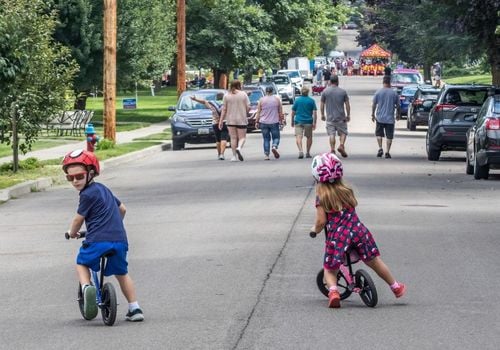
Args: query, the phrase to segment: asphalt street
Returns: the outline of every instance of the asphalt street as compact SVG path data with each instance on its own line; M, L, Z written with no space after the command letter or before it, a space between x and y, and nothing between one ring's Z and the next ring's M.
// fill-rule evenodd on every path
M264 161L260 133L251 133L243 152L245 162L217 161L215 148L210 145L189 147L183 151L164 151L105 170L98 180L109 186L129 209L125 221L130 241L129 267L146 320L134 325L125 321L126 301L120 294L118 319L114 327L106 327L100 319L86 321L81 318L76 301L77 282L73 264L80 241L66 241L63 236L75 212L79 194L67 184L0 204L0 303L3 314L0 318L0 349L174 349L307 349L355 347L377 349L498 349L500 323L498 293L500 288L498 219L499 174L494 172L488 181L477 181L465 173L464 155L459 152L444 153L441 162L428 162L425 153L425 127L411 133L405 129L406 121L398 122L391 160L376 158L377 147L370 115L371 96L381 85L381 77L341 77L340 83L351 96L352 120L346 149L350 156L344 162L345 179L353 186L358 197L360 218L373 233L385 261L399 280L407 283L408 291L402 299L396 299L382 280L371 271L380 298L376 308L367 308L356 294L342 303L342 308L333 310L326 307L327 301L315 286L315 275L322 265L323 243L320 238L310 239L308 233L314 217L314 194L309 159L298 159L292 131L288 125L283 132L280 149L282 156L279 160ZM328 151L324 123L320 122L314 136L313 154ZM370 270L360 263L355 267Z

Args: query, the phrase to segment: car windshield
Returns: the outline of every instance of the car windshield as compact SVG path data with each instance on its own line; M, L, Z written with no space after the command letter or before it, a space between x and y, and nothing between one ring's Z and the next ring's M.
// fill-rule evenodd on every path
M500 114L500 99L495 99L494 101L494 105L493 107L494 113L499 114Z
M413 83L415 84L420 82L420 78L419 74L415 73L395 73L391 75L391 82L394 83L402 83L409 84Z
M300 78L300 76L299 72L295 71L290 71L286 73L288 74L290 78Z
M414 96L415 93L417 89L417 87L404 87L401 93L404 96Z
M437 99L439 92L425 92L423 93L422 94L422 99L427 100L437 100Z
M247 91L248 96L251 104L253 105L257 104L261 97L263 97L263 92L260 90L249 90L251 91Z
M207 107L203 104L197 102L191 99L190 95L191 96L195 95L198 99L204 99L209 101L212 100L216 100L216 98L217 92L206 92L202 93L198 93L186 95L182 96L178 104L178 109L185 111L205 109L207 109Z
M446 103L459 105L476 106L481 106L487 97L487 93L486 89L482 90L460 89L452 89L445 94L444 101Z
M289 81L288 77L284 76L275 76L273 79L274 83L277 84L288 84L289 82Z

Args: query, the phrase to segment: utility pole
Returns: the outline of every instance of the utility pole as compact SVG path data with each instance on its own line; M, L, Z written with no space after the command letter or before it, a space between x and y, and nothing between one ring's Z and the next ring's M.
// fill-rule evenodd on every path
M177 92L178 98L186 89L186 74L185 70L186 64L186 34L185 11L185 0L177 0Z
M104 134L104 138L114 141L116 140L116 61L116 47L117 25L117 5L116 0L104 0L104 55L103 78L103 84L104 108L103 112Z

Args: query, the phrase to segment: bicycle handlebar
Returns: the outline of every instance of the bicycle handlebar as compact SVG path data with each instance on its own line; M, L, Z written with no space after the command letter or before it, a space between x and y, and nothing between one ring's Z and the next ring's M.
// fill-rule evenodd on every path
M79 236L75 238L77 239L84 238L86 235L86 231L79 231ZM65 237L68 241L70 238L72 237L70 237L68 232L65 232Z

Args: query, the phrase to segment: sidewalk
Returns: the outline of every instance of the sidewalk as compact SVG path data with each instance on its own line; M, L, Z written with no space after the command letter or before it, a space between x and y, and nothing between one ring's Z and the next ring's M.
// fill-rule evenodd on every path
M19 159L22 160L30 157L34 157L43 160L53 159L62 157L71 151L77 149L86 149L86 141L78 141L69 143L59 146L36 151L30 152L24 155L20 152ZM116 143L123 143L132 142L133 139L159 133L170 126L170 121L164 121L166 122L154 123L148 127L136 129L131 131L119 132L116 133ZM12 156L0 158L0 164L6 163L12 161Z
M42 179L28 181L2 190L0 190L0 203L7 201L12 198L35 191L39 191L52 186L53 182L51 178L40 178ZM86 149L86 141L78 141L69 143L59 146L41 150L30 152L24 155L20 154L19 158L22 160L30 157L34 157L40 160L44 160L60 158L75 149ZM148 127L137 129L131 131L119 132L116 133L116 143L125 143L132 142L133 139L159 133L170 126L169 120L162 122L153 124ZM164 144L147 148L142 150L106 160L101 163L102 168L106 167L115 166L138 158L150 153L157 152L171 148L171 143L169 142ZM0 164L6 163L12 161L12 156L0 158Z

